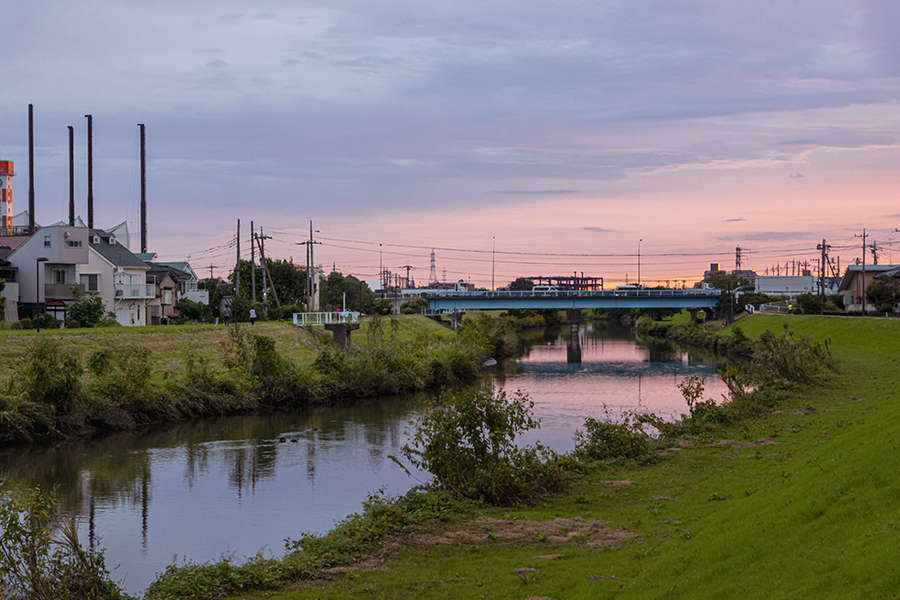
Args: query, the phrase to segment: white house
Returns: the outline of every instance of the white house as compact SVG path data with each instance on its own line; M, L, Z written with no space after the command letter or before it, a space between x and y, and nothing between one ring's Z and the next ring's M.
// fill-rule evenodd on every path
M84 288L85 292L97 292L102 299L107 312L113 313L120 324L126 326L142 326L148 324L147 304L155 295L153 286L146 283L147 265L117 240L116 234L93 228L90 232L88 262L77 266L78 281Z

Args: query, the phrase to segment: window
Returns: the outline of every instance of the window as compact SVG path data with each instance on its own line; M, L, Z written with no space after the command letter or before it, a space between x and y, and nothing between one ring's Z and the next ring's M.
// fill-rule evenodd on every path
M94 292L98 291L98 274L82 274L80 277L81 284L85 286L85 291L90 292Z
M53 269L52 272L53 282L57 284L67 284L67 271L63 269Z
M80 240L66 240L65 244L67 248L68 247L73 248L77 248L82 247L82 241Z
M51 247L51 235L49 234L45 234L44 237L44 247Z

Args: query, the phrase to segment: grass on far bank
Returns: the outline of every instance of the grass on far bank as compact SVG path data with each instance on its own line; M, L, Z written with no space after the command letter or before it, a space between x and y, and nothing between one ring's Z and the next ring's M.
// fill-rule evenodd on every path
M329 582L284 592L242 595L290 600L305 598L522 598L533 596L556 598L896 598L900 589L900 571L895 567L900 549L900 453L900 407L896 391L900 386L900 320L755 315L739 321L744 333L753 338L766 329L779 333L786 322L797 335L808 333L820 341L828 338L841 371L826 385L795 395L773 414L737 423L715 439L698 438L650 466L595 473L575 483L567 493L533 507L517 509L482 509L480 514L507 521L583 518L588 521L568 543L552 544L549 537L503 542L504 525L492 525L483 540L459 535L449 543L414 545L399 552L377 571L351 570ZM617 547L585 548L582 528L595 521L636 534ZM472 526L467 515L440 527L450 532ZM632 483L610 486L613 479ZM537 572L516 572L525 567Z

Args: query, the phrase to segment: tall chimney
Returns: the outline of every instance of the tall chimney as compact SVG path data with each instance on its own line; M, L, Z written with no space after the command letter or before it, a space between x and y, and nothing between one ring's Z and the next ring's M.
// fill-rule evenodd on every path
M74 126L68 126L69 144L69 224L74 226L75 216L74 189Z
M34 177L34 151L33 128L33 104L28 104L28 126L29 148L29 233L34 234L36 230L35 223L35 200Z
M140 213L141 225L141 241L140 245L142 254L147 252L147 215L146 192L146 166L145 143L145 124L138 124L140 131L140 175L141 197Z
M94 228L93 213L93 172L92 149L92 115L84 115L87 119L87 140L88 146L87 150L88 172L88 193L87 200L88 222L88 229Z

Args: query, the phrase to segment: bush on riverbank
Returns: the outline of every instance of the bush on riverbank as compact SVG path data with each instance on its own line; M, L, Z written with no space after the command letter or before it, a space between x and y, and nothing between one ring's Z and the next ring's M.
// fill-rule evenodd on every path
M0 590L3 598L27 598L31 600L126 600L130 598L110 578L102 551L83 548L79 542L77 528L73 521L59 518L53 508L55 496L34 488L29 490L17 490L0 494Z
M190 417L234 414L266 407L299 406L348 398L413 392L474 381L487 354L484 347L467 337L445 333L436 325L414 325L415 337L405 332L405 321L393 320L390 332L379 330L368 336L370 343L347 352L336 350L321 335L317 354L304 349L305 360L296 358L296 351L248 327L233 325L213 348L184 344L179 367L154 368L154 336L143 331L117 336L112 344L100 346L84 353L84 345L60 344L61 337L35 336L27 342L8 381L0 381L0 441L29 440L34 437L132 428L137 424L185 419Z
M449 491L461 497L497 505L523 502L539 494L558 490L562 485L565 469L561 460L554 452L540 445L533 447L518 447L514 442L517 435L540 426L532 414L533 402L519 391L510 397L503 391L469 389L442 395L431 402L429 408L411 424L413 428L411 442L403 447L401 454L408 463L433 475L436 489Z

